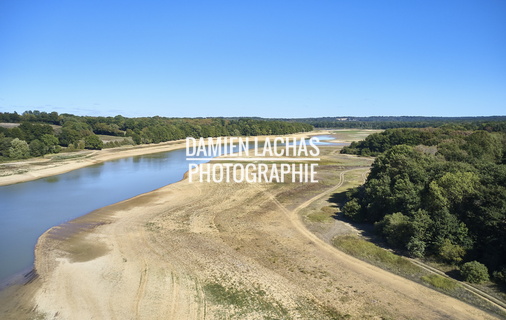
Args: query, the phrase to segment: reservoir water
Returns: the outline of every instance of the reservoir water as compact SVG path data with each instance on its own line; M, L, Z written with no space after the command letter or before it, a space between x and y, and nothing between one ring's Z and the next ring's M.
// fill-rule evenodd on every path
M188 163L185 148L174 151L131 157L110 161L76 170L66 173L36 180L7 186L0 186L0 279L4 280L17 273L30 271L33 266L34 255L34 247L39 236L51 227L61 224L99 208L109 205L181 180L188 169ZM329 145L327 137L321 136L321 145ZM192 161L192 163L202 163L206 161Z
M110 161L76 170L67 173L22 183L0 187L0 280L23 270L29 271L32 266L34 246L39 236L50 228L68 221L97 209L161 187L181 180L188 167L184 149L167 152L126 158Z

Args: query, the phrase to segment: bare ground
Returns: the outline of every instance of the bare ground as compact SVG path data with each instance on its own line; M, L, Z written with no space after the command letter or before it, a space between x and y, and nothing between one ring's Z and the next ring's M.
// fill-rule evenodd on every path
M308 230L302 222L301 213L324 201L326 196L343 186L347 177L361 177L366 167L329 166L320 167L318 172L321 182L317 184L236 184L190 183L186 180L95 211L60 227L52 228L40 238L36 248L36 276L29 284L12 287L0 293L0 314L3 319L188 319L495 319L490 315L462 302L400 277L344 254ZM328 153L327 157L340 157L335 151Z

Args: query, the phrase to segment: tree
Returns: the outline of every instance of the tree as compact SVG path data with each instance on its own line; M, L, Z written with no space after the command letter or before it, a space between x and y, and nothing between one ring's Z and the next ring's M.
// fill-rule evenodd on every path
M472 261L464 264L460 267L460 274L464 277L465 281L472 283L481 283L489 280L488 270L486 266L476 261Z
M4 135L0 133L0 156L3 157L8 158L9 156L9 149L11 146L11 142L13 139L9 137L5 137Z
M91 135L85 137L85 147L86 149L101 150L103 147L103 143L97 135Z
M71 144L75 144L81 137L80 133L76 130L68 128L62 128L61 134L59 136L59 143L63 146L68 146Z
M355 221L362 221L363 217L361 214L361 207L356 198L355 198L350 201L349 201L344 205L343 210L344 215Z
M406 247L408 250L411 256L416 258L420 258L424 257L425 254L426 244L425 242L415 237L412 237L410 241L407 243Z
M447 262L452 263L457 263L461 261L465 253L465 250L461 246L453 244L449 239L444 239L440 247L439 248L439 256L444 260Z
M413 234L410 225L410 219L406 216L399 212L395 212L397 213L387 215L379 222L375 226L385 237L390 245L397 247L405 247L409 240Z
M45 134L41 137L40 141L41 140L47 148L47 152L50 153L58 153L61 149L62 148L58 145L59 141L57 137L51 134Z
M23 159L29 157L30 151L29 147L26 141L16 138L11 141L11 146L9 149L9 157L12 159Z
M48 148L46 147L44 143L37 139L30 141L29 147L30 151L30 155L34 157L42 156L47 153Z

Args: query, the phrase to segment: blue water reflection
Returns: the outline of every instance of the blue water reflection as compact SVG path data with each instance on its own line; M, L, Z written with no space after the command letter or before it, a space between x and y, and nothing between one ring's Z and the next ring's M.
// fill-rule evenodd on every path
M186 159L186 149L181 149L168 152L126 158L110 161L76 170L67 173L23 183L0 187L0 280L33 266L34 247L39 236L50 228L68 221L102 207L112 204L181 180L188 169L189 163ZM194 163L202 163L206 161L190 161ZM324 142L325 137L318 137Z

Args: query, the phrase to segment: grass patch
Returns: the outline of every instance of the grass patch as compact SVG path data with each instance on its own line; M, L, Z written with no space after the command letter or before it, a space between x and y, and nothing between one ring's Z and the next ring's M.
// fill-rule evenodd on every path
M339 140L352 142L350 141L356 141L365 139L368 135L379 132L383 131L385 130L363 129L343 129L341 130L337 129L332 131L332 134Z
M434 274L430 274L430 275L423 276L422 275L421 280L437 288L447 292L453 291L461 286L454 280L438 275Z
M71 159L84 158L88 156L90 154L88 153L69 153L67 154L61 154L51 157L51 160L54 161L59 161Z
M420 275L424 270L415 265L405 258L397 255L378 246L372 243L355 236L341 236L335 238L333 242L334 245L346 253L372 264L395 273L411 278L416 275Z
M318 211L307 215L307 219L312 222L314 222L325 223L334 221L333 217L336 213L336 208L331 208L333 207L325 206L327 207L323 207Z
M364 261L401 276L422 284L427 285L436 290L443 293L487 311L492 312L502 317L506 317L506 313L497 307L485 300L468 291L455 280L449 279L429 272L415 265L408 260L391 252L379 247L372 243L355 236L341 236L334 239L333 244L342 251Z
M161 228L160 226L153 222L146 222L145 224L145 228L149 231L155 232L160 230Z
M30 170L24 169L17 169L17 170L10 172L4 172L0 173L0 177L9 176L19 174L27 173Z
M227 318L238 319L242 319L249 314L262 314L265 319L288 319L289 315L288 311L278 303L268 298L267 294L264 290L257 288L250 290L242 289L238 286L230 287L226 287L220 283L216 282L212 282L204 285L203 288L207 298L214 303L222 306L223 311L227 311L228 315L222 315Z
M204 290L206 294L210 296L212 301L218 304L223 305L233 305L242 308L248 305L250 300L250 295L246 291L233 288L227 288L222 285L218 283L209 283L204 286Z

